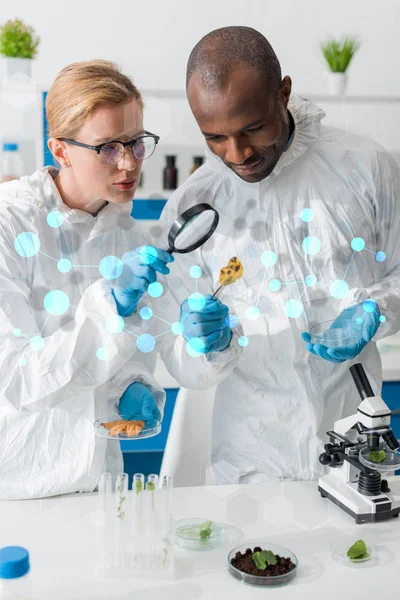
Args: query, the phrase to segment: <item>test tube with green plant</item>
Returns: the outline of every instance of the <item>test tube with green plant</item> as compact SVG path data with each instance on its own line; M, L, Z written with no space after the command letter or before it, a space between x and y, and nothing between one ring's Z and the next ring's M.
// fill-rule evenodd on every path
M139 473L135 473L133 477L132 490L132 526L133 530L137 532L140 529L142 520L142 504L145 478L143 474Z
M128 475L125 473L121 473L117 475L116 488L117 512L117 518L123 521L125 514L125 506L124 504L126 500L128 489Z

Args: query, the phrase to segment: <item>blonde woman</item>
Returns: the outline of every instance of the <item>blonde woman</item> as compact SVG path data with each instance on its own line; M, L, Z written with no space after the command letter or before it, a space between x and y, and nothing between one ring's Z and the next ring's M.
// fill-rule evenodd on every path
M0 498L34 498L95 489L102 470L121 472L123 467L118 441L108 441L94 435L94 420L107 417L115 406L119 406L122 418L161 419L165 393L153 379L154 353L141 352L136 341L146 332L146 320L140 319L138 302L150 283L156 281L157 273L167 274L171 255L161 250L147 261L140 248L146 241L130 213L142 163L155 149L159 137L143 130L143 99L132 81L108 61L93 61L70 65L61 71L48 93L46 110L49 127L49 147L61 169L48 167L18 181L2 184L0 191ZM124 263L117 258L127 252Z

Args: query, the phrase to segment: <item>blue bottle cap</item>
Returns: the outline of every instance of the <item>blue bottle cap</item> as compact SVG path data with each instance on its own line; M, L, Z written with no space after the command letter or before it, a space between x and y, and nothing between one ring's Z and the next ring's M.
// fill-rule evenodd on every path
M15 546L11 546L0 549L0 579L13 579L24 576L30 570L29 558L29 554L27 550L21 547Z
M4 143L3 146L3 151L18 151L18 144L12 143Z

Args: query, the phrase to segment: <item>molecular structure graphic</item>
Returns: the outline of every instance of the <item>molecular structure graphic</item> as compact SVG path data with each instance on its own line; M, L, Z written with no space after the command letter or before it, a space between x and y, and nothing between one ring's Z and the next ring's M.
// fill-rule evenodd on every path
M342 300L350 290L349 285L345 280L356 253L365 251L375 255L375 259L379 264L387 259L385 252L381 251L375 252L367 248L364 240L360 237L354 237L351 242L352 253L342 279L338 279L329 284L318 281L315 275L309 273L303 280L291 281L282 281L276 278L270 279L268 283L269 290L274 293L279 292L283 286L289 286L295 284L304 284L304 289L298 298L293 298L286 301L284 309L287 317L291 319L299 318L304 313L304 306L301 299L308 289L318 286L327 287L332 298ZM237 329L239 322L244 319L257 320L262 314L258 306L268 274L268 270L278 264L278 256L276 252L269 250L262 253L260 259L265 268L261 285L255 304L247 308L245 315L239 316L230 313L226 318L225 324L238 332L238 344L244 347L249 344L248 336L240 335ZM321 241L317 236L307 235L302 242L302 249L305 254L311 257L318 254L321 249ZM356 318L356 323L361 325L367 313L377 312L377 305L374 300L368 299L363 302L364 313ZM195 338L188 342L188 352L195 356L204 352L204 342L199 338ZM203 295L195 293L189 299L189 307L196 309L190 303L196 304L199 309L206 303ZM304 208L301 213L301 220L305 223L310 223L314 218L314 212L309 208ZM202 271L200 266L193 266L190 270L190 275L197 278L201 277ZM387 318L383 315L379 315L379 320L382 324Z
M28 258L40 254L57 263L57 268L60 273L68 273L74 268L97 268L101 276L108 280L118 279L123 271L125 261L113 255L105 256L98 265L84 265L74 264L67 258L63 257L60 240L60 229L63 224L63 215L55 209L47 215L47 224L57 232L60 255L57 259L42 251L39 237L33 232L23 232L16 237L14 244L15 250L20 256ZM386 259L386 254L382 251L374 252L366 248L364 239L356 237L351 240L352 254L342 279L335 280L329 285L318 281L314 274L308 274L302 281L286 282L276 278L269 280L268 287L272 293L280 292L282 286L294 284L304 284L304 289L298 298L288 299L285 304L285 312L288 318L295 319L303 315L304 307L301 298L308 288L312 288L318 285L328 287L332 298L343 299L350 289L346 277L356 253L364 251L374 254L376 262L383 263ZM156 319L168 325L166 331L154 336L149 333L138 335L126 328L124 318L116 314L107 319L106 326L110 336L125 331L135 336L137 349L144 353L152 352L156 346L156 339L170 333L179 336L184 332L184 322L189 313L182 316L180 320L172 323L154 314L151 306L143 306L138 313L143 322ZM50 290L44 298L44 309L49 314L39 334L29 339L29 349L20 360L20 366L26 366L29 353L41 351L45 345L45 339L41 336L50 317L63 315L70 307L76 309L65 292L61 290ZM261 286L255 305L247 308L245 315L239 317L229 313L225 320L225 325L237 331L239 321L245 319L256 320L262 315L258 306L262 290L267 279L269 269L278 263L278 256L272 249L262 253L260 259L265 269ZM195 280L195 292L188 297L189 310L198 311L203 309L207 301L206 297L198 291L198 281L203 275L202 267L194 264L189 272L191 278ZM302 249L305 254L311 256L318 254L321 248L321 241L317 236L309 235L302 240ZM186 345L187 353L195 358L205 353L205 343L202 338L191 338ZM148 296L157 298L163 295L164 289L162 283L154 282L149 285L146 293L140 297L142 301ZM150 266L157 258L157 251L151 246L143 246L140 252L141 259ZM372 299L363 302L364 314L357 318L357 323L362 324L365 313L376 311L377 305ZM301 214L302 222L309 223L314 219L314 212L306 207ZM107 347L99 347L95 353L99 360L105 360L107 356ZM249 345L249 338L238 333L238 344L243 347ZM20 328L14 328L15 337L26 337ZM386 320L385 315L379 315L380 323Z

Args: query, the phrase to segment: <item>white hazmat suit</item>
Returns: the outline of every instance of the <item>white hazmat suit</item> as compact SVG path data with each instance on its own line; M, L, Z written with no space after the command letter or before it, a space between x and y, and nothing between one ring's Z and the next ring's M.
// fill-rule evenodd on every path
M102 471L107 470L115 475L123 470L122 457L118 441L109 441L94 434L94 423L97 418L107 419L132 381L143 382L155 396L159 409L163 412L165 393L153 378L155 352L141 352L137 346L138 337L148 332L154 324L138 315L142 305L150 305L151 297L143 298L136 313L124 319L124 329L120 331L120 323L115 302L111 294L113 266L106 257L121 257L124 253L149 242L148 236L130 215L132 204L121 205L109 204L95 217L85 211L69 208L62 201L54 182L57 170L51 167L37 171L32 176L0 186L0 499L34 498L95 489ZM160 337L159 347L164 349L165 360L175 378L190 372L197 386L206 387L223 378L240 354L237 345L226 353L196 359L187 355L185 339L171 332ZM173 322L179 320L179 305L169 304ZM168 295L159 299L161 312ZM165 321L157 320L166 331Z
M271 175L258 183L248 183L242 180L217 157L208 151L208 161L170 197L161 218L160 227L164 236L177 214L195 203L208 202L220 212L220 223L215 234L201 249L171 266L171 278L175 278L174 289L179 290L178 280L185 281L191 265L197 264L204 270L197 287L204 294L217 290L219 270L235 255L243 262L244 272L242 279L224 289L220 297L244 328L243 354L231 373L217 386L213 417L212 456L217 483L242 483L275 480L314 480L324 471L317 458L328 440L326 433L338 419L353 413L361 400L348 370L353 362L362 362L376 394L381 389L381 363L375 340L399 329L400 303L400 172L392 158L374 142L321 124L324 112L310 102L294 97L288 105L295 124L293 140L278 162ZM316 323L335 318L344 308L367 298L374 298L387 321L381 325L374 339L355 360L335 365L311 354L300 336Z

